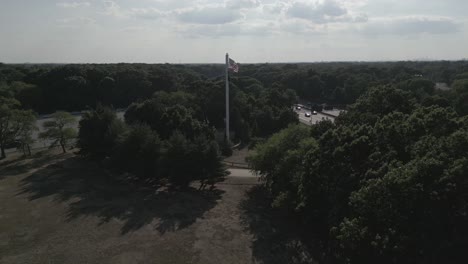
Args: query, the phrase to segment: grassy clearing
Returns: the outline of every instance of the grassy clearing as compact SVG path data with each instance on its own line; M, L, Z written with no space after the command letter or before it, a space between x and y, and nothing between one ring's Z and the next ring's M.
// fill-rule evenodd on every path
M229 177L212 190L198 191L196 187L183 191L156 191L152 188L145 188L117 179L95 165L70 154L43 153L35 158L4 161L0 166L0 263L289 263L303 263L309 257L304 251L304 247L296 242L294 226L284 222L268 208L268 201L257 186L257 178Z

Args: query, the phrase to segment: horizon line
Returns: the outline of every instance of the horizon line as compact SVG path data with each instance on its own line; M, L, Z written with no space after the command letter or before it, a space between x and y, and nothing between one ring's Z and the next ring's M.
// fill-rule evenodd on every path
M327 63L374 63L397 62L456 62L467 61L468 58L463 58L459 59L406 59L396 60L333 60L311 61L278 61L256 62L248 62L236 61L237 63L242 64L304 64ZM222 62L159 62L4 62L0 61L0 64L9 65L51 65L79 64L160 64L183 65L209 65L218 64L222 65L226 63Z

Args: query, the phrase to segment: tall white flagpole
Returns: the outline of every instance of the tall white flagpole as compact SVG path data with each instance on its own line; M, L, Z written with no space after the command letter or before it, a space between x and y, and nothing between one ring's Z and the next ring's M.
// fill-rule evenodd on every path
M226 139L228 143L230 140L230 130L229 123L230 125L229 118L229 56L227 52L226 54L226 67L225 71L226 79L226 85L225 83L226 89L226 121L225 119L226 127Z

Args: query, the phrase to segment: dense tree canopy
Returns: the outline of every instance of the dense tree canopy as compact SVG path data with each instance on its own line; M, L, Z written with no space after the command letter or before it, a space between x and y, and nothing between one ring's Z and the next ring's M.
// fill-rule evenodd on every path
M89 106L93 107L99 102L119 108L126 107L136 100L149 98L155 91L186 91L201 99L200 95L210 96L212 100L221 101L223 92L222 80L223 76L223 65L172 65L126 64L50 65L15 65L1 64L0 69L0 93L10 93L26 107L40 113L49 113L57 110L80 111ZM401 89L418 94L431 92L434 88L433 83L441 82L456 86L456 80L467 80L468 65L467 61L447 62L348 63L260 64L251 64L241 65L241 72L232 76L231 83L244 93L256 97L266 88L270 88L275 84L294 91L302 100L320 103L343 104L354 103L356 99L371 87L390 84L407 86ZM212 83L207 81L219 82L214 88Z
M79 123L79 131L77 144L80 149L81 154L93 156L99 158L103 158L111 154L116 143L119 139L119 136L123 134L125 129L125 125L122 120L118 119L117 114L111 109L98 104L97 109L92 109L84 113Z
M462 117L463 113L444 103L428 104L426 98L433 96L435 92L425 79L392 85L378 86L370 89L348 108L348 112L336 120L335 124L323 122L309 129L297 125L282 131L258 146L249 159L251 166L261 175L273 198L272 205L290 210L303 220L311 237L320 237L328 259L344 263L447 263L464 263L465 249L468 244L467 214L468 136L466 117ZM458 94L464 87L457 81L454 85Z

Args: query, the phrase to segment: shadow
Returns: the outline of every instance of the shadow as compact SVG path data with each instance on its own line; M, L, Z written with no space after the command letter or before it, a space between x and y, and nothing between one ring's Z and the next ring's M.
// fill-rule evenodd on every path
M150 224L162 234L179 230L190 226L207 211L215 206L224 192L216 189L210 190L198 190L191 187L182 191L172 191L165 189L131 182L122 177L117 177L94 164L77 157L73 157L49 166L22 180L21 191L18 195L28 195L30 200L52 196L55 202L69 202L67 214L67 221L72 221L81 217L92 216L98 217L101 225L115 219L122 221L121 234L137 230L146 225Z
M14 159L6 161L0 163L0 180L8 176L12 176L29 172L30 170L41 167L49 163L55 159L68 157L67 154L58 154L45 151L36 153L31 156L20 156Z
M315 257L320 252L312 252L310 243L305 243L302 238L305 231L300 228L300 223L286 214L285 212L270 208L271 200L266 189L262 186L258 185L246 192L246 199L242 201L240 205L242 212L242 221L247 230L255 237L252 246L252 253L255 263L275 264L290 263L319 263Z

